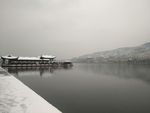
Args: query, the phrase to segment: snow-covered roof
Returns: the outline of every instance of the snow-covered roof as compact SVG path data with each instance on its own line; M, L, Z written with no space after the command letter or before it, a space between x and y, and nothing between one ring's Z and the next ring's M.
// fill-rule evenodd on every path
M36 60L41 60L40 57L19 57L18 60L33 60L31 61L35 60L38 61ZM44 60L46 60L45 58ZM47 58L47 60L48 60L48 59Z
M19 57L18 60L40 60L40 58L38 57Z
M50 55L41 55L41 57L47 59L56 58L56 56Z
M15 56L1 56L1 58L8 59L17 59L19 57Z
M10 59L11 61L11 59L24 60L47 60L57 58L55 56L49 55L44 55L37 57L21 57L9 55L7 56L1 56L2 59Z

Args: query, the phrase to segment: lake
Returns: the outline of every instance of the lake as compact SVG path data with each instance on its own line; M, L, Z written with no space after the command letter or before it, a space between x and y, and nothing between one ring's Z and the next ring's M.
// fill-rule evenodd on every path
M150 65L139 65L117 64L74 64L73 67L49 68L7 68L8 72L12 74L21 81L32 89L57 108L64 113L150 113Z

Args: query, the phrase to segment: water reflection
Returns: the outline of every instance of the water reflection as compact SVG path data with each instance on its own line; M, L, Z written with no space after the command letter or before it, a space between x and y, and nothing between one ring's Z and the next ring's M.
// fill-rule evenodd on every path
M56 71L59 70L68 70L72 69L72 66L63 66L59 67L5 67L5 71L6 70L11 74L12 74L17 77L24 75L28 75L28 72L31 77L32 73L34 74L32 75L41 75L39 76L44 77L44 75L48 73L50 75Z
M73 68L71 67L43 68L7 68L8 72L14 75L14 76L18 76L20 80L40 95L57 108L64 113L150 113L150 107L149 109L150 101L150 65L139 65L117 64L74 64Z
M0 67L0 77L4 76L8 76L9 74L9 73Z
M101 73L102 74L108 76L115 76L119 78L130 79L138 79L150 84L150 65L140 65L124 64L81 64L79 65L82 70L94 73L97 75Z

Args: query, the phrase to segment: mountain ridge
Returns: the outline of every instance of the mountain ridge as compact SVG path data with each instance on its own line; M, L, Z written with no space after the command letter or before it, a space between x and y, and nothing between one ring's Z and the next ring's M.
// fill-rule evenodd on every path
M94 63L103 62L120 62L135 61L135 60L138 61L149 60L150 58L150 42L146 43L145 43L141 45L133 47L124 47L111 50L97 52L93 53L80 56L72 59L73 62L96 62Z

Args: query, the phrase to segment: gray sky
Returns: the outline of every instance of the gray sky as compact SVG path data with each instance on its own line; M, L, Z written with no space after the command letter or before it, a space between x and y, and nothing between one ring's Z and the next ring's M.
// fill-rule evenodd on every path
M55 55L59 58L70 58L75 56L79 56L84 54L89 53L111 49L119 47L130 46L135 46L150 41L150 0L0 0L0 55L3 55L11 53L16 55L31 56L36 56L42 54L51 54Z

